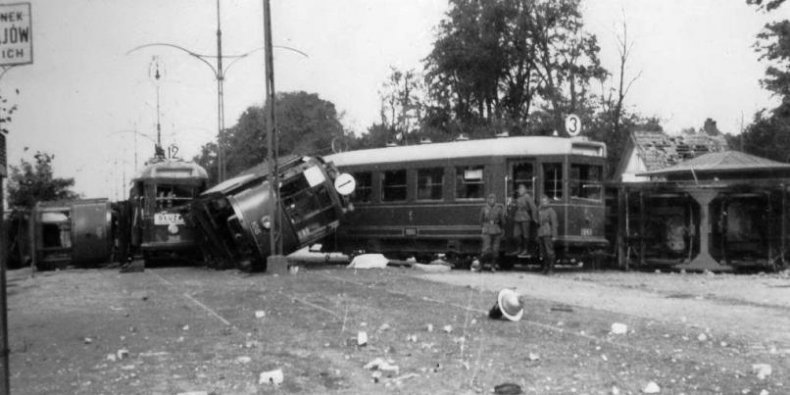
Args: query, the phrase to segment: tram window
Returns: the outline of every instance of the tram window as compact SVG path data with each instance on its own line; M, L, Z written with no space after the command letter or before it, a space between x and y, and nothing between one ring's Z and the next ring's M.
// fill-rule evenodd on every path
M372 198L372 172L360 172L358 173L353 173L353 176L356 182L356 187L351 197L352 201L357 203L362 202L364 203L371 202Z
M600 200L602 196L601 192L602 186L602 166L577 164L572 164L570 170L570 192L572 197L579 198Z
M562 163L543 163L543 175L544 179L543 184L543 192L549 199L558 200L562 199L563 195L563 180Z
M514 191L516 191L519 185L523 184L534 198L534 187L533 183L534 175L532 163L514 163L512 169L512 181L508 186L508 196L514 196Z
M173 185L156 185L156 208L159 210L179 206L193 199L195 194L195 186Z
M443 196L444 168L428 168L426 169L419 169L417 172L417 200L441 200Z
M402 201L406 200L407 194L407 181L406 170L396 170L392 171L387 171L383 172L382 187L382 201Z
M468 167L456 167L456 199L483 199L484 195L484 166L470 166Z

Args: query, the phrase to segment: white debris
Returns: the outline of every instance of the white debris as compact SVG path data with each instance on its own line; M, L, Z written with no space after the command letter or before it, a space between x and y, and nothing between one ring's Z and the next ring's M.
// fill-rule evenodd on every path
M451 267L447 265L441 264L427 264L413 263L411 268L429 272L447 272L451 271Z
M390 325L386 323L384 323L378 328L378 332L382 332L387 330L390 329Z
M188 331L190 329L189 325L184 325L182 328L183 331Z
M610 394L613 395L620 395L621 393L618 387L617 386L613 386L611 389Z
M453 329L451 325L446 325L443 327L443 331L447 333L451 333Z
M386 360L382 358L376 358L364 366L364 369L371 370L378 370L389 375L398 375L399 371L399 367L391 362Z
M642 392L646 394L655 394L660 393L660 388L656 382L651 381L643 388Z
M236 358L236 361L239 363L245 364L250 362L252 361L251 357L247 356L240 356Z
M697 338L699 340L697 341L703 342L708 340L708 338L706 334L704 333L700 333Z
M426 328L428 332L433 332L434 328L432 324L427 324Z
M188 391L190 392L185 392L179 393L176 395L208 395L208 392L206 391Z
M87 344L91 344L93 341L93 339L89 337L85 337L87 338L84 338L84 343Z
M604 354L602 354L601 357L602 360L606 362L607 360L608 362L608 357Z
M129 356L129 350L125 349L119 349L116 353L117 357L120 361L120 359L128 358Z
M611 326L611 333L616 335L620 335L625 334L629 331L627 325L620 323L613 323Z
M368 337L366 332L364 331L359 331L357 337L357 345L361 347L366 345L368 341Z
M772 374L772 368L770 364L762 363L752 364L752 372L757 375L758 379L763 380L768 376Z
M363 254L355 257L347 267L349 268L362 269L382 268L386 268L388 262L388 259L381 254Z
M116 355L114 354L108 354L106 358L108 361L115 362L117 359Z
M272 371L263 372L260 374L258 384L268 384L278 386L284 381L284 377L282 369L270 370Z
M760 395L769 395L769 392L767 390L763 389L759 394Z
M531 361L535 361L540 359L540 355L535 353L530 352L528 355L528 359Z
M259 319L264 318L266 314L265 311L261 310L258 310L254 312L255 318Z
M410 342L415 342L415 344L418 340L417 336L416 334L412 334L407 336L406 340Z

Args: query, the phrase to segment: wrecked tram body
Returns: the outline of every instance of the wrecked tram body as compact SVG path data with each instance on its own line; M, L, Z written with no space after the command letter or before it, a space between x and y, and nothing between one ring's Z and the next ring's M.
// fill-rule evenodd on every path
M249 170L206 191L190 205L187 220L196 228L202 239L200 244L208 265L219 268L237 267L245 271L266 269L266 258L271 254L270 231L274 208L268 169L264 164ZM346 208L346 201L337 191L334 184L337 173L334 167L319 158L305 157L284 159L279 166L280 180L280 218L283 252L287 254L300 248L317 242L334 233Z

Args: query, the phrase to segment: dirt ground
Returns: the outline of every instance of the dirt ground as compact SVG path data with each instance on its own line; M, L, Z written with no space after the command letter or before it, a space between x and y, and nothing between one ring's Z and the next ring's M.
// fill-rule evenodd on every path
M601 272L565 272L549 277L524 272L427 274L411 269L352 270L336 266L303 267L296 275L276 276L186 267L149 269L141 273L121 273L107 269L58 271L37 274L33 279L27 270L9 271L9 320L12 394L177 394L200 390L207 394L322 393L366 394L377 393L432 394L491 393L495 385L511 381L530 394L638 394L653 381L663 394L734 394L788 394L790 339L790 279L782 275L722 275ZM490 320L485 316L501 287L516 287L527 310L521 322ZM280 368L285 378L280 386L258 383L260 373ZM398 368L375 373L364 366L379 357ZM771 373L759 378L753 364L770 364ZM627 334L611 334L611 323L627 324ZM368 344L357 346L358 332L366 332Z

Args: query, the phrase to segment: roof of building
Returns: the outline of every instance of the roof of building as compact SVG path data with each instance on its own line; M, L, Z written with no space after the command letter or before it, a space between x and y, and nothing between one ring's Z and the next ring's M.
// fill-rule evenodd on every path
M728 147L726 140L723 135L713 136L704 133L692 134L670 135L663 132L649 131L634 131L631 136L636 152L642 160L648 172L669 167L704 154L726 151Z
M605 157L607 151L604 143L572 138L541 136L520 136L485 139L481 139L436 143L368 149L344 152L325 156L326 162L332 162L339 167L368 164L400 163L414 161L499 156L521 156L575 154Z
M681 173L693 171L697 173L726 172L751 172L785 170L790 170L790 164L779 162L737 151L724 151L718 152L710 153L688 160L666 168L646 172L638 175L665 175Z

